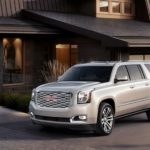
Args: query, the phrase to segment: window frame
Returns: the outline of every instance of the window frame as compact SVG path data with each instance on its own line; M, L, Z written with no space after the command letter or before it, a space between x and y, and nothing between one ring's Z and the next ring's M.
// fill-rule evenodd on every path
M128 80L126 81L120 81L123 82L127 82L131 81L130 75L128 70L126 66L127 65L122 65L118 67L115 75L115 79L116 79L118 71L120 68L124 67L124 68L126 71Z
M130 80L130 81L134 81L134 82L142 80L145 80L146 78L146 77L140 64L132 64L130 65L126 65L127 70L129 74ZM141 76L141 79L132 79L132 75L130 74L132 74L128 67L130 66L137 66L137 70L138 69Z
M108 12L106 12L100 11L100 4L101 0L96 0L96 17L105 18L111 18L126 19L133 19L135 15L135 5L134 0L108 0L108 6L109 4L108 8ZM120 4L120 11L119 13L115 12L113 12L113 10L112 3L115 2L119 2ZM131 3L133 5L132 7L132 11L131 15L130 13L125 13L125 3Z

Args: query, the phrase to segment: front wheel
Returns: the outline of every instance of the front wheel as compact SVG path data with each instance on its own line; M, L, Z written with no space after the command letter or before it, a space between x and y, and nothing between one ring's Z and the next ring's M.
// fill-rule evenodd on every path
M97 122L96 127L95 133L101 135L109 135L112 131L114 124L114 111L111 105L107 103L102 103L100 106L98 114Z

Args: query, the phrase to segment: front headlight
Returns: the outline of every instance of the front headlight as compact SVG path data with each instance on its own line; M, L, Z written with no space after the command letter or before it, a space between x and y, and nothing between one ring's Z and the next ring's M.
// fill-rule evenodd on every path
M77 103L80 104L90 103L91 101L91 92L79 92L78 94Z
M35 96L36 94L35 89L32 90L31 101L34 101L35 103Z

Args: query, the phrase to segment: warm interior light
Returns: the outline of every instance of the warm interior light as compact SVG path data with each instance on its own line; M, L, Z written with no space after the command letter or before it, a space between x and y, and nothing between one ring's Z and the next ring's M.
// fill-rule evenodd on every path
M59 49L70 48L70 45L68 44L57 44L56 47L56 49Z
M3 47L5 47L8 43L8 39L6 38L4 38L3 41Z
M15 51L15 68L18 69L22 69L22 40L18 38L17 37L14 41Z

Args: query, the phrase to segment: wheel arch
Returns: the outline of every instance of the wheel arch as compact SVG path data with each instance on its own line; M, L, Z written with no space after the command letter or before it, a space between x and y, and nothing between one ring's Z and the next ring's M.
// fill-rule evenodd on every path
M110 98L109 98L102 100L99 105L99 110L101 105L101 104L105 102L106 103L110 104L113 108L114 112L115 115L116 111L116 108L114 99Z

